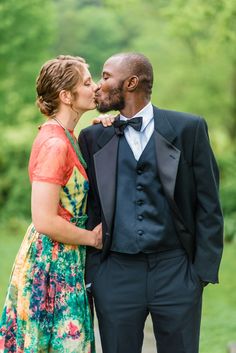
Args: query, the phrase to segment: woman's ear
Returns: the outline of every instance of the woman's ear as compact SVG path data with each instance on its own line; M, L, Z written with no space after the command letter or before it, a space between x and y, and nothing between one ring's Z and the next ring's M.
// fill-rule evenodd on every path
M59 94L59 98L61 102L65 104L69 104L69 106L72 102L71 92L70 94L70 92L65 90L61 90Z
M136 76L132 76L130 77L125 81L127 81L126 83L126 87L128 91L134 91L137 87L139 82L139 78Z

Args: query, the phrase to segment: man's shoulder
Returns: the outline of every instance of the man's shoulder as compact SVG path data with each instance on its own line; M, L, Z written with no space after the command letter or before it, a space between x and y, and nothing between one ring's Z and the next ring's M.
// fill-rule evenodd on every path
M79 135L79 139L80 143L87 143L92 148L98 148L94 146L100 145L100 146L109 141L115 133L115 132L113 124L112 126L105 127L100 123L98 124L92 125L82 129Z
M94 133L102 131L104 128L102 124L101 123L97 123L99 124L90 125L82 129L81 131L83 131L83 133Z
M187 112L184 112L166 109L162 109L155 107L154 108L158 115L158 112L167 118L170 122L182 124L196 124L203 120L202 117L199 116L195 114Z
M110 128L108 127L106 128L100 123L92 125L91 125L83 129L82 129L80 133L87 136L97 136L105 131L107 131L105 130Z

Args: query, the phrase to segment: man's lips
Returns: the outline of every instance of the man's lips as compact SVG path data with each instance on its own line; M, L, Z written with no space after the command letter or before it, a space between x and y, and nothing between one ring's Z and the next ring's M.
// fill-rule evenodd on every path
M100 98L100 95L99 94L95 94L95 95L94 99L96 103L97 103Z

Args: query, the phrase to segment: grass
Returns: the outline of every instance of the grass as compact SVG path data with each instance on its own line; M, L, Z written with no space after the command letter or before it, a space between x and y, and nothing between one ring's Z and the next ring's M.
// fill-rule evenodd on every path
M205 290L203 308L203 315L201 333L201 346L200 353L222 353L226 352L227 343L234 341L236 342L236 279L235 275L236 265L235 255L236 251L236 243L232 243L227 245L226 243L220 272L220 285L209 285Z
M24 233L26 230L28 223L27 221L21 220L12 219L9 221L9 225L1 224L0 229L0 306L1 310L4 303L5 296L13 263L18 250L22 240Z
M203 313L201 333L200 353L224 353L229 342L236 341L236 276L235 278L236 264L235 256L236 250L236 242L230 244L226 244L220 272L220 285L210 285L205 289L204 294ZM27 221L16 220L12 220L7 227L1 226L0 229L0 289L0 307L2 308L13 262L18 249L27 226Z

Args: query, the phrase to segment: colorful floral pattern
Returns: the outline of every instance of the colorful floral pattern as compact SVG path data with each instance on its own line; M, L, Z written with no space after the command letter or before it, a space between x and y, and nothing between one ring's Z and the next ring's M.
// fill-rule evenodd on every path
M46 352L95 353L94 336L90 311L86 294L84 279L85 255L85 247L59 243L51 240L48 236L38 233L32 223L27 231L15 261L13 268L5 304L0 324L0 353L27 353ZM42 175L43 163L39 173L34 174L37 156L33 153L42 143L55 136L61 138L66 145L67 150L65 164L70 166L70 170L67 170L67 181L61 188L59 214L83 229L86 219L85 211L88 188L88 183L85 172L64 135L64 131L58 126L47 128L47 124L41 130L33 146L30 163L30 171L31 181L38 180L42 177L47 182L47 175ZM50 149L46 149L48 154L44 157L53 155L54 144L50 144ZM54 166L53 170L57 171L56 180L60 180L59 169ZM50 182L53 182L53 176L50 174ZM38 148L39 154L42 149Z

